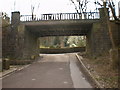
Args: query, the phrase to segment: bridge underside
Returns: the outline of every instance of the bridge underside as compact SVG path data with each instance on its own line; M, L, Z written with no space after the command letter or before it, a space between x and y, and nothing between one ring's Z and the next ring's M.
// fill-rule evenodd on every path
M83 20L85 21L81 20L64 20L66 21L62 20L64 21L42 21L36 22L32 23L34 22L29 22L25 24L26 30L34 34L38 37L51 36L83 36L87 35L88 31L90 31L92 27L93 22L97 21L96 20L92 21L94 20Z
M53 20L50 20L46 21L42 21L34 22L36 21L28 22L21 22L20 26L18 30L19 31L20 29L21 33L23 30L23 35L19 35L24 37L22 38L24 39L20 39L24 41L23 46L24 47L23 52L21 49L21 56L22 54L24 58L28 58L32 56L33 55L39 55L39 48L38 41L37 41L39 37L52 36L86 36L87 41L86 44L86 53L87 51L89 55L100 55L101 53L101 52L109 50L109 49L111 46L106 25L103 24L99 21L101 20L65 20L57 21L59 20L51 21Z
M28 58L34 55L39 55L39 48L38 41L37 41L39 37L52 36L87 36L88 33L91 32L93 26L93 22L94 23L98 22L98 20L64 20L60 21L56 20L55 21L49 20L48 21L44 21L34 22L36 21L28 22L21 22L20 26L19 24L19 29L17 30L20 30L22 35L19 36L23 36L23 39L20 39L24 41L23 45L24 47L23 52L21 49L21 55L23 55L23 58ZM74 49L71 50L74 52ZM23 34L22 32L23 30Z

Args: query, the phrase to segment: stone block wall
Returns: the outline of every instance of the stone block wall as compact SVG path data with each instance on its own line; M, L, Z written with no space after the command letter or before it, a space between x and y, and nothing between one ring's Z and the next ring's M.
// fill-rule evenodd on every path
M120 29L119 31L120 27L120 22L118 21L111 21L110 24L110 26L112 34L113 40L115 45L113 46L116 48L120 47L120 35L119 37L120 33Z
M100 56L106 54L108 54L110 49L111 49L112 45L111 47L111 41L109 35L108 28L107 30L106 24L98 23L94 23L92 29L88 32L87 37L87 44L86 48L87 46L87 51L88 55L95 57Z
M28 30L24 24L19 24L16 30L16 34L17 38L16 36L16 42L15 43L17 47L15 48L15 52L17 52L13 55L18 59L30 59L32 55L33 56L34 55L35 56L39 55L39 51L38 47L39 49L38 40L39 37L38 37L33 33Z
M39 49L38 38L40 38L36 36L35 33L33 33L28 30L27 29L26 27L25 30L24 35L25 33L24 38L24 45L23 54L23 58L32 58L30 57L35 56L39 55Z
M16 58L16 53L17 55L16 51L18 46L17 45L17 37L16 39L17 35L14 31L14 29L13 31L11 27L10 26L10 25L7 27L3 27L2 30L2 57L5 58L10 58L11 59Z
M114 45L110 51L110 55L111 61L113 68L118 68L118 66L120 70L120 58L119 60L120 54L120 35L119 37L120 33L120 29L119 31L120 27L120 22L118 21L113 21L115 22L111 22L110 25L111 30L112 34L112 38L113 38Z
M93 24L92 29L88 32L87 37L87 49L86 49L89 56L96 57L107 54L109 54L109 51L112 47L111 39L110 38L109 31L107 23L108 18L106 17L110 17L109 16L108 12L107 15L104 10L106 9L102 8L101 8L99 9L100 13L99 11L100 14L100 18L99 22ZM107 9L106 10L107 12Z

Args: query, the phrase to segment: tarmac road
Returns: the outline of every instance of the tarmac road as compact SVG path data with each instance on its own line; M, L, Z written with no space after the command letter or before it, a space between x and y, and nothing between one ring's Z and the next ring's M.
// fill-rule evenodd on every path
M84 76L79 69L79 67L77 65L78 62L76 57L75 56L74 52L73 54L42 54L43 58L39 59L26 68L25 68L22 70L10 75L10 76L3 78L2 84L3 86L3 88L92 88L92 87L88 81L86 80Z

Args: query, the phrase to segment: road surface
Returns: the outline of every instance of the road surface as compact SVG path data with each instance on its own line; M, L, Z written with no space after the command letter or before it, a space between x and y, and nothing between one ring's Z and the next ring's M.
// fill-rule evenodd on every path
M8 77L3 78L3 88L92 88L92 87L88 81L86 80L84 76L79 69L79 67L77 65L78 61L74 54L42 54L43 58L38 60L26 68L13 74L8 76Z

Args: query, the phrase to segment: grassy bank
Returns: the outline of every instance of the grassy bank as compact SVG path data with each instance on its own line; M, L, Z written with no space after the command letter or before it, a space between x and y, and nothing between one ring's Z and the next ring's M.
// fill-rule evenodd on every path
M118 88L118 68L115 69L114 67L114 70L111 64L111 61L109 55L103 56L96 58L90 58L86 55L82 53L79 53L79 55L83 56L83 60L82 60L85 65L87 68L95 78L102 86L102 87L109 88Z

